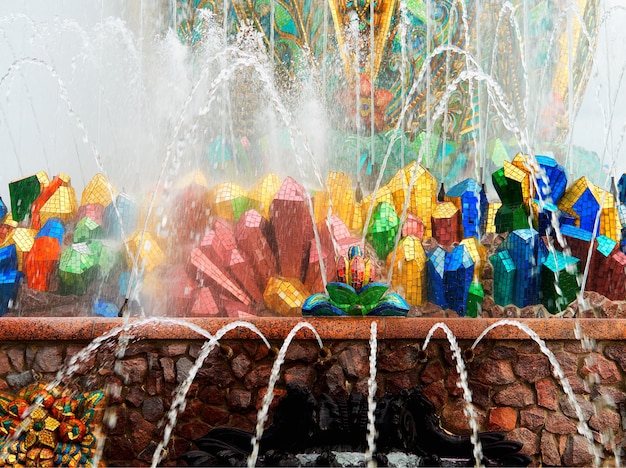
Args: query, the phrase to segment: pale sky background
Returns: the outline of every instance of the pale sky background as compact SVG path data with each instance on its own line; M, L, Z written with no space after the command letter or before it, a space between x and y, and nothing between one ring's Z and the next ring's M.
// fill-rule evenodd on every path
M0 195L9 205L8 182L44 170L51 176L63 171L71 176L78 193L94 174L104 168L113 180L118 178L131 187L118 187L130 190L144 172L153 183L171 134L172 119L189 89L188 72L180 69L186 53L175 39L165 43L172 49L166 54L150 50L151 38L158 28L149 13L168 0L104 0L100 2L80 0L34 0L25 2L0 1ZM622 141L626 124L626 27L626 0L600 0L603 10L613 12L600 29L595 64L574 128L573 143L598 153L609 167L614 164L617 177L626 170L626 142ZM112 19L120 9L124 7L126 24ZM23 61L25 57L37 58L36 62ZM55 69L56 76L45 67Z

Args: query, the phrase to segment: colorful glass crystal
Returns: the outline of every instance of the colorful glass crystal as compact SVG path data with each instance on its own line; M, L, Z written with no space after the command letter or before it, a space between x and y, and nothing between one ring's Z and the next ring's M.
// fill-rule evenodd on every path
M75 294L78 295L84 295L95 273L95 261L94 254L86 243L71 244L61 254L59 265L59 276L60 280L59 289L60 294L65 295Z
M269 219L269 212L272 201L282 186L280 177L273 173L269 173L259 180L254 187L250 189L248 193L249 207L260 213L265 219Z
M488 203L485 193L481 185L473 179L466 179L451 188L446 192L446 200L452 202L459 209L461 217L461 238L474 237L480 237L482 231L484 231L485 220Z
M399 226L399 219L395 210L391 204L386 202L381 202L374 209L368 228L367 235L367 239L372 245L379 259L386 259L388 254L391 252L395 244Z
M491 256L490 259L494 271L493 276L494 277L493 294L494 302L502 307L512 303L514 299L513 294L515 286L516 267L507 249L503 250Z
M243 213L250 208L250 202L248 194L244 188L232 182L227 182L215 186L209 193L209 203L214 213L218 216L225 219L237 221Z
M469 290L474 276L474 263L465 245L459 245L446 255L444 266L444 278L446 297L446 301L449 308L457 312L458 316L465 316Z
M279 277L272 277L269 281L263 294L265 305L271 310L276 312L282 316L299 316L302 307L309 294L306 288L299 280L290 278L290 279Z
M98 204L104 207L108 206L118 195L118 192L108 179L102 174L96 174L85 187L81 195L80 205L82 206L90 204Z
M49 290L51 277L57 270L59 263L61 251L61 246L56 238L44 236L45 237L37 237L34 241L33 246L26 256L25 259L24 271L26 275L28 287L32 289L44 291Z
M42 191L42 183L38 175L33 175L9 183L9 190L11 202L11 211L13 219L17 222L21 222L26 216L30 214L30 209L32 204Z
M409 236L401 239L396 256L391 283L394 289L405 298L408 303L412 305L423 305L427 298L427 261L426 254L419 238L414 236ZM392 256L389 256L388 261L391 261Z
M459 233L460 218L461 216L458 208L452 202L443 202L441 203L437 203L432 215L432 235L439 243L441 245L446 247L452 244L460 241L461 237Z
M553 314L563 311L575 298L580 289L577 278L579 260L574 257L566 255L561 252L553 250L549 253L542 265L541 280L542 298L542 302L548 311Z
M78 222L74 231L73 238L73 243L86 242L93 239L102 238L104 231L101 226L96 223L92 218L85 216Z

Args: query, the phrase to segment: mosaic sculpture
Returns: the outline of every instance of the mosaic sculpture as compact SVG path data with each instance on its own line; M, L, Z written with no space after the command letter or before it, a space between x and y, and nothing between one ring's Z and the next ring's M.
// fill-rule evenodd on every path
M2 436L0 466L12 467L27 466L52 467L56 466L71 467L90 467L96 452L97 427L102 418L105 406L104 391L100 390L73 396L57 387L50 388L41 383L27 387L14 396L0 393L0 435ZM16 432L18 428L22 429L21 434ZM14 434L16 439L10 439Z
M347 258L342 256L337 260L337 282L329 282L326 286L328 294L315 294L306 299L302 307L302 315L310 316L406 316L409 310L409 306L403 298L394 293L386 294L389 285L373 281L373 272L370 260L364 257L362 248L354 246L349 249Z

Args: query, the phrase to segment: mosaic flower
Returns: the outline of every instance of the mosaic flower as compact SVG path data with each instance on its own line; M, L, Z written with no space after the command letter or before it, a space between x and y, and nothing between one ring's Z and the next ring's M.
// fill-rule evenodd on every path
M96 439L91 429L100 421L105 402L103 390L89 392L76 396L70 396L59 388L47 389L43 383L25 388L15 397L5 394L0 394L0 435L5 440L0 440L0 450L6 457L0 457L0 466L36 466L45 467L62 466L67 467L92 466ZM23 428L16 440L11 440L9 436L14 436L18 427Z

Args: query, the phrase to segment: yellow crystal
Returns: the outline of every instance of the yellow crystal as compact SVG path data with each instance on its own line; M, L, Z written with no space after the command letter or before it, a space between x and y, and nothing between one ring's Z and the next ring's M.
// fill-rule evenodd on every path
M269 212L272 201L276 195L282 184L280 177L273 173L269 173L259 180L253 188L249 190L248 195L247 195L250 201L250 208L253 208L263 216L269 220Z
M310 294L305 286L299 280L291 278L273 277L269 280L263 295L266 306L271 310L277 312L283 316L300 316L303 303Z
M418 237L410 235L403 238L398 245L395 261L393 267L393 273L391 282L394 290L404 297L410 305L420 305L424 304L427 298L426 255L420 240ZM390 254L387 260L389 265L392 258L392 254Z
M105 207L112 202L113 198L117 197L118 192L103 174L96 174L87 185L82 192L80 206L84 205L97 203Z

